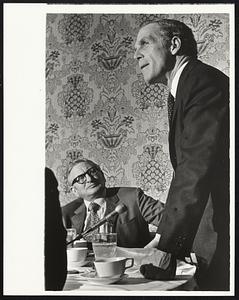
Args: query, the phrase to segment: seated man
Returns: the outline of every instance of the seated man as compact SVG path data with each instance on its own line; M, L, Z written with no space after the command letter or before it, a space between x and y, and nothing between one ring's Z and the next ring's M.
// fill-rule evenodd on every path
M127 207L126 211L112 218L112 222L113 232L117 232L117 242L118 246L131 248L136 247L143 247L149 243L152 239L147 225L151 224L158 226L163 207L162 203L144 194L142 190L138 188L128 187L105 188L105 184L106 180L102 171L98 165L91 161L86 159L80 159L74 162L68 173L68 182L72 187L72 191L77 197L77 199L64 206L62 209L63 221L66 228L75 228L78 234L86 230L90 221L90 215L89 208L93 202L98 205L98 209L96 213L99 220L113 211L118 204L122 203Z

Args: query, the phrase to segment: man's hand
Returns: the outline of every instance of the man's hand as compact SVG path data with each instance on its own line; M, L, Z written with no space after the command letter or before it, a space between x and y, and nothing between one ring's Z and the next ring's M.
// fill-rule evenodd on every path
M175 278L176 272L176 258L172 256L171 257L168 267L165 269L163 269L152 264L145 264L140 267L140 271L143 276L147 279L156 280L171 280Z

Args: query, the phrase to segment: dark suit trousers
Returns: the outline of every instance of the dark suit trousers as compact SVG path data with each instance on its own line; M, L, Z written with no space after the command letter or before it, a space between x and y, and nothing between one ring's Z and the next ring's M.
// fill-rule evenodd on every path
M223 239L219 237L216 250L209 267L206 268L204 262L199 257L198 259L199 267L195 275L196 280L200 290L222 291L229 290L229 260L229 241L223 238Z

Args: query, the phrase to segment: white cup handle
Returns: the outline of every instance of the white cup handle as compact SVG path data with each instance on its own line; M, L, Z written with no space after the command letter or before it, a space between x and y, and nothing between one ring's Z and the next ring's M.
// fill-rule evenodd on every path
M126 267L124 268L127 269L133 266L134 264L134 258L126 258L125 263L125 265L126 265L127 261L130 261L131 259L131 264L128 266L124 266Z

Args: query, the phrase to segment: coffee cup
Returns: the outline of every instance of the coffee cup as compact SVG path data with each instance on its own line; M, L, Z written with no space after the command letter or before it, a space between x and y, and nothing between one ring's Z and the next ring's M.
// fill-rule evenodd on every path
M133 266L134 262L134 259L132 258L120 257L113 257L111 258L107 258L97 259L94 263L97 274L100 277L112 277L121 276L124 274L125 270ZM131 261L130 264L127 265L127 261Z
M73 269L80 266L84 264L86 260L88 248L84 247L75 247L67 249L67 259L68 269Z

